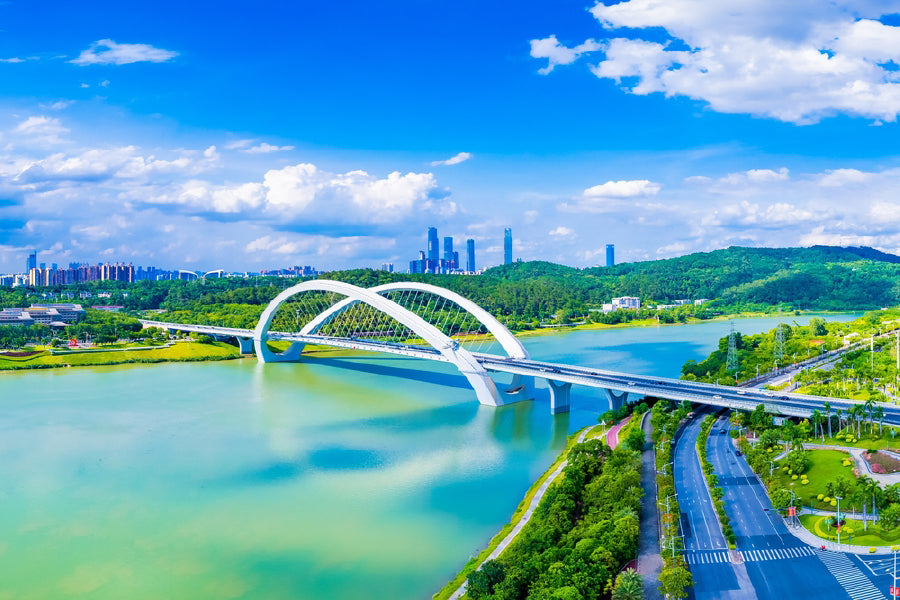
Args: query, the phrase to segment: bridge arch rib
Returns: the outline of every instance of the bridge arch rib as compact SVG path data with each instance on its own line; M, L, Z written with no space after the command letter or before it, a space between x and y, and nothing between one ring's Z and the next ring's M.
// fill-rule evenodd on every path
M441 354L445 360L454 364L467 379L475 391L480 403L496 406L503 404L495 384L484 368L472 354L458 343L416 314L373 290L364 289L348 283L329 280L311 280L288 288L271 301L261 315L254 332L254 345L258 359L262 362L294 361L299 359L303 348L302 344L294 343L285 353L277 354L268 348L269 330L277 309L292 297L305 292L322 291L340 294L347 297L320 314L303 328L300 333L306 335L315 334L328 317L340 311L333 310L339 306L343 310L357 303L362 302L389 316L408 328Z

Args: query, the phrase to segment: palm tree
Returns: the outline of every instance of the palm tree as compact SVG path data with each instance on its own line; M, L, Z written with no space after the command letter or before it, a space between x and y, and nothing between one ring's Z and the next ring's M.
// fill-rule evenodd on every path
M818 437L818 425L821 419L821 414L817 408L811 414L810 420L813 424L814 430L813 437Z
M838 420L838 425L839 431L843 428L842 419L843 411L839 407L836 411L837 416Z
M830 419L831 405L827 400L824 404L825 413L828 421L829 438L833 437L832 436L831 421Z
M615 586L612 592L612 600L644 600L643 577L633 569L626 569L617 576Z
M865 401L863 406L864 410L868 415L868 419L870 423L870 433L872 433L874 426L873 420L874 400L869 396Z
M884 410L883 406L880 405L875 408L874 413L875 418L879 420L879 436L883 436L883 428Z

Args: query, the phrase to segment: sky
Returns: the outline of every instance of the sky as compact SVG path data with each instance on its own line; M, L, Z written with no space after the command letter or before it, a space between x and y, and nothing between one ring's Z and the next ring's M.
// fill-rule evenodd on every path
M615 243L617 262L658 259L737 245L754 246L865 245L900 254L900 0L777 0L473 1L406 0L323 2L73 2L0 0L0 272L23 272L28 251L37 249L40 263L123 262L162 268L252 270L307 264L325 270L393 264L400 271L426 246L426 228L434 226L463 250L465 238L475 238L478 268L502 262L503 229L512 227L515 257L584 267L605 262L605 244Z

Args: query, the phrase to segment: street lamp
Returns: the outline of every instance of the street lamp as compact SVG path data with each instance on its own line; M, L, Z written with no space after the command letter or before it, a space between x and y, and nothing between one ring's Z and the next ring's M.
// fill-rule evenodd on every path
M770 478L771 480L775 464L774 462L770 460Z
M839 496L834 496L837 501L837 513L836 517L837 521L838 542L839 547L841 543L840 539L841 523L840 500L843 498Z

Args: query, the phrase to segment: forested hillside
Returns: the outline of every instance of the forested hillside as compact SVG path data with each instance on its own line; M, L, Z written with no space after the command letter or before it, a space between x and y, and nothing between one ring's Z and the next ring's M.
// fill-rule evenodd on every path
M664 322L682 321L689 317L707 318L719 313L747 310L768 310L777 305L789 309L841 310L878 308L900 303L900 257L865 248L817 247L784 249L735 247L663 260L580 269L539 261L517 263L489 269L481 276L441 275L413 275L361 269L325 273L322 277L353 283L365 287L401 280L422 281L449 288L475 301L514 329L528 329L542 323L584 321L615 323L641 318L658 318ZM269 277L249 280L234 278L201 280L193 282L176 281L127 283L101 282L54 288L0 288L0 306L26 306L48 292L108 291L113 294L103 304L120 304L130 311L162 309L181 320L245 327L253 325L263 306L282 290L298 280ZM662 311L615 311L606 315L598 310L616 296L640 296L643 305L670 304L679 299L710 299L701 306L688 305Z

